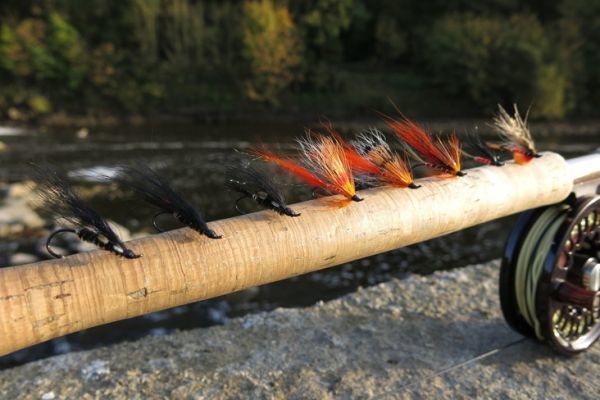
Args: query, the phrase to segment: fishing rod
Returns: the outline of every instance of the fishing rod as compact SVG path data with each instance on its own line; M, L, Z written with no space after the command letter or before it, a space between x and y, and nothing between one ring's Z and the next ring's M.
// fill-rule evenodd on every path
M453 146L448 158L434 167L444 176L435 175L415 180L418 190L388 185L356 191L352 169L342 143L336 137L312 133L300 140L301 155L281 156L264 149L255 152L264 160L274 163L307 184L350 199L356 198L366 200L358 204L348 201L342 206L333 207L331 199L326 197L290 205L299 218L284 218L268 210L211 222L211 228L223 235L221 240L213 240L186 227L124 243L114 242L132 253L132 257L117 257L111 252L98 250L33 264L0 269L0 355L73 332L114 321L222 295L329 267L416 243L509 215L522 213L507 244L501 269L500 294L503 314L511 327L526 336L549 343L563 354L576 354L589 348L600 336L600 153L566 161L554 152L537 153L525 164L520 156L500 167L486 165L470 169L464 174L460 160L460 146L419 132L431 154L429 161L435 163L433 146ZM403 130L415 130L416 125L403 120ZM152 193L162 193L164 183ZM54 187L67 188L66 183Z

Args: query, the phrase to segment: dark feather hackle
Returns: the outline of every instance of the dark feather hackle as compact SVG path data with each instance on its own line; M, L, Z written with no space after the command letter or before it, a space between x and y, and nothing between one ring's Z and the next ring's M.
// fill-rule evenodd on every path
M94 209L87 204L75 193L65 177L53 168L47 165L41 166L34 165L35 173L34 180L36 184L36 190L47 210L57 218L65 220L77 231L86 228L95 234L103 237L111 243L115 253L130 258L137 258L138 256L125 246L122 240L105 219Z
M147 202L155 206L164 212L171 214L183 224L212 239L218 239L222 237L209 228L200 214L185 198L174 190L164 179L148 166L143 164L135 164L137 165L121 166L115 180L119 185L125 189L130 189L139 195Z
M230 166L227 171L227 176L225 184L227 188L253 199L258 204L274 211L281 215L286 215L292 217L300 216L300 214L295 212L287 206L283 194L266 173L250 165Z
M486 165L503 166L504 162L500 160L500 152L496 149L500 146L487 143L479 135L473 134L466 137L466 141L469 152L463 150L463 153L478 163Z

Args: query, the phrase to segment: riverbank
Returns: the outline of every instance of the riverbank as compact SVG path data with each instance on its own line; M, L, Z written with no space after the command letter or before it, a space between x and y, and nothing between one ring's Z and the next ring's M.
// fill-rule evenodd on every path
M600 371L600 349L598 345L579 357L565 358L552 352L549 347L523 338L511 330L501 317L497 291L499 263L495 261L448 272L439 272L426 277L412 276L404 280L392 280L330 302L303 309L282 309L235 319L224 326L193 330L54 357L0 372L0 397L48 399L77 398L309 398L320 399L343 398L595 398L600 386L596 377Z
M148 129L153 131L165 127L176 127L195 126L202 127L213 126L244 125L248 127L280 126L295 127L294 132L301 134L303 130L309 126L320 130L322 121L330 121L343 133L350 132L354 133L373 126L386 132L387 126L372 108L362 112L349 114L329 112L325 109L318 112L286 112L276 113L256 110L247 112L223 112L162 113L149 115L137 114L99 114L83 115L58 113L41 116L32 120L0 120L0 137L18 135L25 131L41 131L56 130L71 131L76 139L85 139L98 130L115 129ZM600 119L566 119L549 121L539 120L528 123L534 138L540 139L571 138L575 141L579 138L596 138L600 129ZM456 133L462 135L477 133L492 137L493 133L489 125L493 115L474 117L449 117L442 114L436 115L424 115L418 112L414 113L407 111L406 114L428 128L432 132ZM289 136L291 132L280 132L283 137ZM0 152L7 150L3 145Z

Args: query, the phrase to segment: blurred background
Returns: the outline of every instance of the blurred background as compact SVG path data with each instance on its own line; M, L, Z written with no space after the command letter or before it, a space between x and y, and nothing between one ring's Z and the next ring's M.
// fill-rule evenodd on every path
M484 2L461 0L259 0L237 1L163 0L1 0L0 5L0 268L48 259L43 245L54 219L35 203L28 162L46 160L65 170L80 195L118 225L123 238L152 235L151 220L156 211L113 186L98 183L98 176L111 174L120 163L143 161L155 168L200 209L208 221L233 216L236 195L223 189L226 166L242 158L240 151L260 142L287 150L304 130L328 118L346 136L371 126L384 128L375 111L394 112L390 99L409 117L415 118L434 132L479 133L491 139L488 123L497 106L517 103L523 112L530 108L531 129L540 150L558 151L568 158L596 151L600 148L600 0L495 0ZM409 273L425 274L498 258L515 217L511 217L409 247L271 285L82 332L0 358L0 368L55 354L184 329L226 323L231 317L282 307L306 306ZM290 203L308 199L311 191L278 174L277 178ZM90 249L67 237L59 246L66 253Z
M600 96L600 2L596 0L496 0L481 2L462 0L274 0L246 1L154 0L90 1L64 0L3 0L0 5L0 111L7 118L26 119L51 113L96 114L160 113L211 118L214 114L229 117L253 115L256 111L285 116L314 112L344 116L386 105L386 96L392 96L406 112L429 117L487 115L498 102L532 105L532 117L553 119L600 115L596 105Z

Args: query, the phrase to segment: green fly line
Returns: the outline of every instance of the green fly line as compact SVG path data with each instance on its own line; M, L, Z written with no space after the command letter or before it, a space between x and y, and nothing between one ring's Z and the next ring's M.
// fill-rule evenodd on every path
M559 228L567 216L568 205L552 206L545 210L536 220L526 236L518 256L515 275L515 288L517 303L520 312L526 321L535 330L536 336L541 340L545 339L542 335L539 321L536 314L535 303L537 287L542 270L544 262Z

